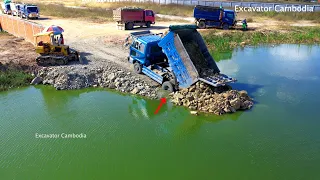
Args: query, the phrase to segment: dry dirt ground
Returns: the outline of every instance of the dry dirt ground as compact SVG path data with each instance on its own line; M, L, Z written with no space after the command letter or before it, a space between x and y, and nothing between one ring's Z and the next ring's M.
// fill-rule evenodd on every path
M2 34L1 32L0 37L0 55L1 53L0 59L0 63L5 64L13 64L22 67L22 69L26 70L30 70L38 67L34 59L38 56L37 55L34 51L34 47L32 44L25 41L21 38L17 38L11 35L7 34Z
M127 62L127 58L129 54L129 50L124 46L124 41L128 36L131 32L151 30L151 31L156 33L163 32L167 29L170 24L180 24L173 22L162 22L158 24L152 25L151 28L142 28L138 27L130 31L126 31L118 29L115 23L107 23L101 24L88 22L83 20L73 19L57 19L53 17L43 17L40 19L34 21L45 26L56 25L61 26L64 30L65 44L80 51L81 56L84 61L84 63L90 66L103 67L109 66L111 63L116 64L125 69L129 71L133 71L133 66ZM141 78L146 79L145 77L141 75Z

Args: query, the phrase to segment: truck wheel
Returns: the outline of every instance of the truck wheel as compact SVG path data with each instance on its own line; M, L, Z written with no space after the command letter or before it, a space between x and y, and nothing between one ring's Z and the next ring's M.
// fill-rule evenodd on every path
M135 62L134 65L134 69L136 73L141 74L142 72L142 66L139 62Z
M228 30L229 29L229 25L227 24L223 24L223 28L224 30Z
M147 28L150 28L151 27L151 23L149 22L147 22L146 25Z
M165 81L162 85L162 89L170 92L174 92L175 90L173 84L169 81Z
M205 29L206 27L205 21L201 21L199 22L198 23L198 27L201 29Z
M126 25L126 29L128 30L132 30L134 26L135 25L131 22L128 22Z

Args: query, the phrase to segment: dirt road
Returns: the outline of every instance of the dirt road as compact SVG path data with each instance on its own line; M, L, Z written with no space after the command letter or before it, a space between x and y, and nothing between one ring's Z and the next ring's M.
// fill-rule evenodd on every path
M104 23L97 23L89 22L84 20L76 19L61 19L53 17L41 17L40 20L33 20L36 22L46 26L54 25L58 25L64 28L65 32L64 31L65 38L67 42L72 43L75 41L97 37L107 37L105 38L111 37L115 40L121 40L117 38L125 38L128 34L132 32L150 30L154 32L161 32L166 31L169 25L180 24L184 23L180 23L171 21L165 22L158 22L150 28L142 28L138 27L133 30L127 31L122 30L118 30L116 24L108 22Z
M65 43L76 49L80 51L83 58L88 65L97 66L106 66L110 61L117 64L125 69L132 71L132 67L127 61L128 53L128 49L124 48L123 46L125 38L132 32L150 30L153 32L163 32L168 29L168 26L172 24L180 24L173 22L161 22L154 25L150 28L136 28L130 31L118 30L115 23L107 23L101 24L88 22L83 20L73 19L57 19L53 17L43 17L39 20L34 21L45 26L56 25L60 26L64 29L64 33Z

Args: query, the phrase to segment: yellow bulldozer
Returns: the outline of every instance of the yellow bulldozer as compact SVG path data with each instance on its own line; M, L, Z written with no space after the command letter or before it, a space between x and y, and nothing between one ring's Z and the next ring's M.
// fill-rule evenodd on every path
M81 60L79 52L75 50L70 49L68 45L58 44L56 41L58 35L56 35L52 32L41 32L43 33L36 34L35 37L35 52L41 55L36 58L37 65L47 66L62 65L68 64L69 61L79 61L81 64Z

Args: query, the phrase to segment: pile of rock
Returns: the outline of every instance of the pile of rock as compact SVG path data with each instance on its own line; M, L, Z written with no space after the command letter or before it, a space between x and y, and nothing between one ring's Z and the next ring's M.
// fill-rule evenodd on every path
M89 87L104 87L126 93L136 94L154 99L158 99L158 92L160 88L158 84L153 84L136 74L116 68L112 66L103 67L103 68L95 66L75 66L67 66L49 67L43 68L36 73L34 78L31 84L49 84L54 86L57 90L78 89ZM248 95L246 91L228 90L224 88L221 89L212 87L202 82L197 82L196 84L188 88L170 94L171 100L175 105L185 106L191 109L193 114L197 114L197 112L206 112L213 113L218 115L235 112L238 110L250 109L253 105L253 101Z
M58 90L78 89L90 87L105 87L110 89L114 89L121 92L135 94L148 97L152 99L156 99L159 86L150 84L136 75L130 72L126 72L117 68L111 67L99 68L101 67L84 66L80 67L64 66L58 67L46 67L37 72L36 76L31 83L34 84L47 84L52 85Z
M242 110L249 109L253 106L253 101L248 95L246 91L229 90L221 92L214 88L201 82L197 82L197 83L189 88L183 89L177 92L170 94L171 100L175 105L185 106L192 110L192 114L196 114L195 110L196 111L204 112L213 113L217 115L221 115L227 113L232 113L238 110Z

